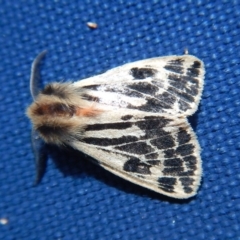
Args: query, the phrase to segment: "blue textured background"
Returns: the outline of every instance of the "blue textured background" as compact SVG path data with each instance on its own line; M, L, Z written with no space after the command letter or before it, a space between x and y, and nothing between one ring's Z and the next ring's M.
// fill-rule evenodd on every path
M0 90L0 120L1 124L0 139L0 239L63 239L170 239L240 239L240 119L240 1L149 1L90 1L33 1L8 0L0 2ZM50 148L51 155L45 175L40 185L33 187L34 173L34 157L31 149L30 138L31 125L25 114L25 109L31 102L29 91L29 77L31 64L36 55L44 49L49 51L42 65L42 77L44 84L54 80L76 80L98 74L113 67L129 62L151 57L175 54L182 54L186 46L191 54L195 55L204 61L206 66L206 75L205 86L201 103L197 113L195 130L202 148L203 171L203 181L197 196L189 200L182 201L170 199L122 180L89 162L86 156L69 151ZM85 25L89 21L95 21L99 26L94 31ZM9 221L5 225L3 219Z

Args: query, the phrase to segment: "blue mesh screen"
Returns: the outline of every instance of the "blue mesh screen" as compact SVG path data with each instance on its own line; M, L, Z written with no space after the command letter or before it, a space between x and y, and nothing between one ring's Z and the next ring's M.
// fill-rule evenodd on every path
M0 239L10 240L17 239L60 239L64 240L81 239L209 239L240 239L240 188L240 97L240 6L239 1L166 1L149 0L141 1L76 1L28 1L10 0L1 2L0 7L0 77L0 113L1 130L0 135ZM30 139L31 125L24 112L31 101L29 90L29 77L31 64L36 55L44 49L49 50L41 68L43 84L53 81L77 80L95 75L122 64L146 58L168 55L181 55L186 47L191 54L203 60L206 67L206 79L201 103L195 116L194 127L202 148L203 180L197 196L188 200L174 200L135 185L119 178L91 163L86 155L66 149L60 149L50 146L48 165L43 179L38 186L33 187L35 168ZM92 30L86 25L89 21L98 23L98 28Z

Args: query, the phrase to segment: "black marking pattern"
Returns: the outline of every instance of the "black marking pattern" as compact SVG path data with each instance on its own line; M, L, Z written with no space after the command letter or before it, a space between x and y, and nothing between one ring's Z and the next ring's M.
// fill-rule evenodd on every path
M158 180L159 188L167 192L169 192L173 193L174 191L174 186L176 185L177 181L177 179L172 177L160 177Z
M164 102L167 106L171 106L176 102L177 98L173 95L167 92L165 92L163 93L158 95L157 97L160 101Z
M93 145L104 146L108 146L124 144L131 142L134 142L138 140L138 138L134 136L123 136L119 138L95 138L91 137L87 138L83 138L82 141L83 142Z
M140 106L133 101L129 100L122 100L123 105L130 109L135 109L147 112L162 113L167 113L172 109L174 105L177 106L180 112L185 112L193 108L195 102L202 89L202 83L199 78L203 71L203 67L202 62L196 59L190 60L185 56L178 56L180 57L169 58L163 67L165 70L166 77L160 80L160 76L162 77L165 75L161 75L161 69L159 69L155 66L147 65L143 65L143 67L138 67L126 68L126 82L123 82L119 85L114 83L102 84L94 84L82 87L88 89L98 91L115 93L129 97L135 98L144 99L145 103ZM102 99L95 98L86 94L86 100L98 102ZM108 105L107 100L104 104ZM109 101L109 105L113 104ZM134 77L132 78L128 77L128 76ZM104 99L104 93L103 95L103 101Z
M81 94L81 97L85 100L96 102L99 102L100 100L100 98L95 96L94 96L84 93L85 94Z
M114 151L128 159L123 166L123 170L127 172L135 173L138 178L149 178L145 175L151 175L151 167L155 168L160 167L163 176L158 178L158 186L161 190L172 194L177 184L182 185L182 189L186 194L190 194L194 191L195 177L198 163L195 154L196 147L192 140L191 132L186 128L179 127L178 131L173 134L164 129L172 120L162 117L147 117L143 120L136 120L133 115L129 114L121 117L122 122L107 124L103 126L97 124L93 126L87 127L87 131L114 129L119 129L121 130L128 129L134 126L140 128L144 134L138 137L130 136L125 136L114 139L107 138L97 139L84 139L84 141L90 144L95 144L99 146L113 146ZM201 90L201 83L199 79L202 69L202 65L200 61L194 61L186 67L184 58L179 57L168 61L163 68L167 70L168 85L162 83L160 79L157 79L157 70L150 68L131 68L130 73L134 79L132 82L124 83L122 88L114 88L114 85L103 87L105 92L115 92L129 97L140 98L145 100L144 104L136 106L129 102L127 108L130 109L135 109L147 112L165 113L168 109L172 109L174 105L184 112L192 108L192 103L194 103ZM88 89L97 90L98 85L93 85ZM151 77L151 81L145 79ZM143 161L135 155L139 155Z
M176 153L182 155L180 156L184 156L189 155L193 153L195 147L194 145L190 143L191 144L185 144L177 147L179 148L176 149Z
M188 68L187 71L187 75L191 77L198 77L200 73L199 69L194 67L194 65L191 66L193 67Z
M187 143L191 140L191 137L189 133L184 129L180 128L178 134L178 138L177 138L179 145L181 145Z
M154 86L154 85L147 82L139 82L141 83L129 84L128 86L129 88L145 94L151 95L155 95L155 93L159 90L158 87Z
M133 126L133 123L129 122L119 122L115 123L108 123L100 124L102 123L98 124L90 124L86 126L85 131L97 131L110 129L114 129L118 130L130 128Z
M136 158L132 158L125 162L125 163L123 167L123 170L129 172L143 174L147 174L147 175L151 174L150 168L151 166L147 164L140 161L140 160Z
M127 135L117 138L83 138L82 141L100 148L105 147L112 146L111 150L109 149L102 149L107 152L113 152L118 156L126 160L122 168L124 172L134 173L137 178L145 179L152 175L153 173L151 169L154 168L154 173L156 168L161 168L161 173L163 176L158 178L158 188L167 193L174 193L177 184L182 186L182 191L187 194L191 194L194 190L193 186L195 183L195 172L197 169L197 158L193 155L195 147L191 142L191 134L185 126L177 128L175 134L168 132L163 128L172 124L172 120L165 117L153 116L145 116L144 119L136 120L135 116L130 114L121 117L126 122L119 122L111 124L107 123L104 128L101 123L95 127L91 126L86 130L105 130L116 129L120 126L122 130L132 127L138 127L146 134L141 136ZM159 154L161 151L164 155L164 158ZM156 152L157 148L160 152ZM142 156L139 158L135 156Z
M185 84L190 82L192 84L196 85L198 88L199 84L199 80L196 78L191 76L185 75L179 75L171 73L171 74L168 75L168 79L171 80L176 81L180 81Z
M178 73L178 74L182 74L184 73L184 69L183 66L184 60L181 58L177 58L179 59L176 59L168 61L168 63L163 67L167 70L171 72Z
M170 135L168 135L163 138L157 138L150 141L152 145L157 147L157 148L161 150L161 149L165 149L174 147L175 146L175 142L174 138Z
M199 93L198 88L199 86L198 81L197 79L184 76L175 74L169 74L168 77L170 85L175 88L185 92L188 94L195 96ZM189 80L190 78L191 80L191 81Z
M154 151L154 149L144 141L140 142L137 142L126 144L120 146L116 146L114 149L123 151L124 152L135 153L133 154L143 155L148 153Z
M157 70L150 68L139 68L135 67L130 70L130 74L134 77L135 80L141 80L149 77L153 77L157 71Z
M138 121L135 123L140 129L145 130L156 129L154 130L165 127L171 120L168 119L164 117L154 116L145 116L144 119L144 121Z
M126 121L132 119L134 117L131 115L125 115L121 117L121 120Z
M190 187L193 185L194 181L194 179L189 177L183 177L179 178L179 181L182 183L183 189L185 193L189 193L193 192L193 189Z
M174 190L177 183L181 185L183 190L186 194L190 194L194 191L193 189L195 172L197 169L197 159L193 154L195 147L191 142L191 135L185 126L179 127L174 136L172 132L168 132L163 128L172 124L171 120L165 117L145 116L144 119L138 120L132 115L124 115L121 119L126 121L110 124L106 124L104 128L101 124L94 127L92 126L86 130L95 130L102 129L107 130L114 129L119 127L123 130L132 127L138 127L146 134L141 136L128 135L117 138L83 138L82 141L100 148L105 147L112 146L112 150L104 149L104 151L113 152L126 160L123 166L123 171L131 173L135 173L135 177L143 179L149 178L146 175L152 175L151 168L161 168L161 173L164 177L159 177L158 182L158 188L169 193L174 193ZM157 149L163 153L164 158L155 150ZM139 156L145 160L143 161L134 156Z
M159 157L158 153L155 152L155 153L146 154L145 157L147 159L158 159Z
M183 165L183 160L179 158L173 158L171 159L166 159L164 162L164 166L171 167L182 167Z
M169 87L168 89L168 93L169 92L173 94L178 97L178 98L190 103L194 102L195 99L191 95L181 91L175 88L171 87Z
M170 109L173 107L166 102L161 101L156 98L148 97L145 98L146 102L146 103L140 106L134 107L135 106L130 106L130 108L136 109L147 112L158 112L160 113L165 111L162 109Z

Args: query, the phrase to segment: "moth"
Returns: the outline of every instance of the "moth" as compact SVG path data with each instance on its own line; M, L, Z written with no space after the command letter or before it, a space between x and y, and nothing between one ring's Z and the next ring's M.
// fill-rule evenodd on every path
M185 199L195 195L200 184L202 172L200 152L200 147L196 136L187 119L196 111L202 94L205 70L203 62L194 56L190 55L157 57L129 63L112 69L102 74L75 82L59 83L55 82L49 84L39 92L36 87L39 79L38 66L46 52L42 52L35 60L32 65L30 88L34 101L26 111L33 124L33 135L35 140L41 138L47 143L55 144L59 146L68 145L94 158L99 165L116 175L136 184L173 198Z

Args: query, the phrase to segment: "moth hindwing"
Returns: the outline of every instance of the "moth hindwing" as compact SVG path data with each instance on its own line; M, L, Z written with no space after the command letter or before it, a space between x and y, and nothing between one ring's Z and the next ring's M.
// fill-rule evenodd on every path
M34 101L26 112L32 121L34 129L45 142L60 145L68 145L83 152L96 159L100 166L129 181L165 195L176 198L188 198L195 195L200 184L202 172L201 166L200 149L196 136L187 120L188 116L192 115L197 109L202 94L204 75L204 63L195 57L188 54L181 56L171 56L152 58L123 65L110 70L103 74L72 83L52 83L48 85L38 94L33 94ZM41 56L35 60L32 68L31 87L31 92L36 93L35 73Z

